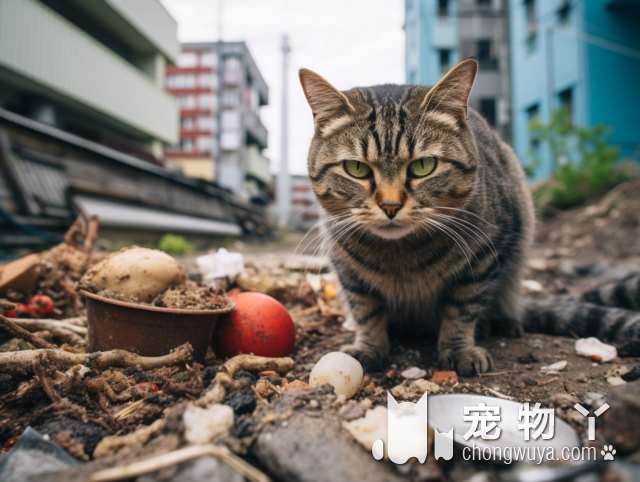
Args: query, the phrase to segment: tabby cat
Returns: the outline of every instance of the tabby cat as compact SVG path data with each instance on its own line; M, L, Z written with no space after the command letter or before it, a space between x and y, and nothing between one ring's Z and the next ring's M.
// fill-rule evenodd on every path
M514 154L478 113L468 107L468 98L479 67L475 60L467 59L454 66L435 86L384 85L340 91L318 74L302 68L299 77L314 118L315 132L309 149L308 168L315 194L326 213L324 228L330 244L330 257L341 281L356 327L355 342L342 348L372 368L381 367L390 349L389 329L412 334L437 334L440 365L464 375L486 372L494 366L490 353L476 344L476 333L493 331L502 336L517 336L523 333L523 320L534 326L548 325L552 317L539 306L524 313L519 294L523 265L534 228L532 203L521 164ZM579 320L562 326L564 331L580 331ZM566 317L575 308L564 308ZM639 334L637 322L632 328Z

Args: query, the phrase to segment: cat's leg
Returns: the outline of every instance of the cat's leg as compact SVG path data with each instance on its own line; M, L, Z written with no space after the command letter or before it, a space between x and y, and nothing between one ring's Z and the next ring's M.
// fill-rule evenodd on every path
M483 315L484 309L482 302L476 301L466 302L462 301L454 302L457 298L454 293L449 299L443 308L438 339L439 361L442 368L455 370L461 375L465 376L477 374L489 371L493 368L493 360L488 350L476 345L475 339L476 325Z
M384 302L370 293L359 293L344 289L345 293L355 324L355 338L352 344L343 346L341 350L357 358L369 369L376 369L383 366L389 353L390 347Z
M503 277L500 281L496 293L496 309L494 313L490 313L491 329L492 333L498 336L515 337L520 337L524 335L524 330L522 320L522 307L520 297L521 277L518 269L518 271Z

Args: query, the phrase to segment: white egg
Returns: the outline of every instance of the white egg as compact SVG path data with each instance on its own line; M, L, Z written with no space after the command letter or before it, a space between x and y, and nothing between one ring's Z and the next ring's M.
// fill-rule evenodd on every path
M87 271L81 282L82 286L88 286L96 290L108 290L115 294L121 295L133 301L149 302L169 287L184 280L184 273L175 259L162 251L135 246L118 251L110 255Z
M336 394L349 398L356 394L362 383L364 373L363 368L359 361L347 354L342 352L331 352L324 355L315 365L311 371L309 380L309 384L314 387L320 386L326 384L333 386Z

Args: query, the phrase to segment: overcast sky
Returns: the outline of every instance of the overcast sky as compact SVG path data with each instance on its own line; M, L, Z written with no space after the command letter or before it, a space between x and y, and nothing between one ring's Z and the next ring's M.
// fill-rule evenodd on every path
M289 80L290 98L290 172L305 173L308 142L312 134L312 119L297 78L297 70L303 66L316 71L342 90L359 85L369 85L379 83L400 83L404 81L404 63L403 0L223 0L223 39L230 41L243 40L248 43L250 50L270 89L269 106L262 109L262 119L269 131L269 147L266 153L272 160L272 171L277 169L280 156L281 54L280 49L282 33L289 33L292 48ZM160 0L178 22L180 41L207 41L218 40L218 0Z

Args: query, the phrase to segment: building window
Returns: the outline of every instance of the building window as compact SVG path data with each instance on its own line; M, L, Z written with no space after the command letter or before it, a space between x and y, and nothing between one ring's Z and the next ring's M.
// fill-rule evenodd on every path
M526 118L527 116L528 129L530 129L532 122L539 120L540 111L539 104L536 103L525 109ZM529 149L531 153L534 157L539 154L540 146L540 141L537 137L532 137L529 133Z
M480 112L490 125L494 127L496 126L496 98L480 98L479 108Z
M571 14L571 4L569 0L563 0L560 6L557 11L558 24L565 25L569 22Z
M566 109L572 121L574 112L573 99L573 88L570 87L563 90L558 93L558 98L559 104L561 108Z
M492 43L490 39L481 39L476 42L476 57L478 60L481 68L485 70L496 70L498 65L497 59L492 55Z
M216 119L212 117L208 117L202 116L197 118L197 128L200 130L210 131L214 131L216 128Z
M183 109L192 109L196 107L196 101L194 96L178 96L177 98L176 96L177 102L179 107Z
M239 58L227 58L224 63L224 82L228 84L237 84L241 82L242 78L242 64Z
M438 0L437 8L437 12L438 16L443 17L448 17L450 14L450 1L448 0Z
M202 87L206 87L211 88L213 89L217 87L217 76L213 74L202 74L198 76L198 85Z
M486 8L490 8L492 5L492 0L476 0L476 3L478 7L486 9Z
M526 37L527 46L530 51L534 49L537 41L538 27L538 23L536 15L536 5L535 0L524 0L524 7L526 19L527 29L527 39Z
M216 67L218 63L218 57L217 53L213 52L208 52L201 55L201 64L202 66L211 67Z
M451 61L451 49L439 49L438 51L439 61L439 65L441 73L445 72L449 69Z
M178 57L178 63L177 61L178 66L183 67L193 67L197 66L198 62L198 55L193 52L182 52Z
M198 104L200 108L207 109L215 109L217 104L217 103L215 95L211 94L206 94L204 95L200 95L198 99Z
M189 130L193 129L194 125L193 119L190 117L183 117L185 118L181 118L180 122L182 130Z
M212 150L213 144L213 139L209 136L201 136L196 139L196 142L197 150L201 152L208 152Z

